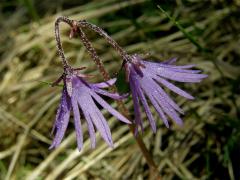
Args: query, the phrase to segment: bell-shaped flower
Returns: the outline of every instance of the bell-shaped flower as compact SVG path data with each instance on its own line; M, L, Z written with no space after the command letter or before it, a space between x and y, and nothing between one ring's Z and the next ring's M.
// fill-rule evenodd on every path
M140 108L140 103L141 103L146 114L150 124L153 131L156 132L156 123L151 112L148 104L147 99L148 98L164 123L169 128L168 117L169 117L177 123L177 124L182 125L182 120L179 115L184 113L181 109L164 90L163 87L166 87L177 94L184 97L188 99L195 99L191 95L178 87L168 80L181 82L196 83L207 77L207 75L199 74L202 71L189 69L195 66L191 65L178 66L173 64L176 60L176 58L160 63L147 61L143 60L140 56L136 55L131 56L131 61L126 62L124 66L125 68L127 79L129 82L132 94L134 109L134 113L135 117L134 122L136 125L135 134L137 134L139 125L143 132L143 125Z
M132 123L122 115L107 103L100 95L107 96L113 99L121 99L125 97L120 95L116 93L109 93L101 88L106 88L114 84L116 80L112 79L106 82L99 83L93 84L89 83L85 80L85 76L81 74L76 70L70 69L62 77L64 84L60 104L58 108L54 127L53 128L53 132L55 132L55 136L50 148L58 147L62 140L66 131L67 127L69 123L70 115L71 111L73 111L74 127L75 125L77 143L78 149L81 150L83 145L83 135L81 117L80 118L81 111L85 118L89 132L91 143L91 147L94 148L96 143L95 130L98 130L103 139L106 141L109 146L113 147L113 143L110 130L106 120L97 105L99 105L121 121L127 123Z

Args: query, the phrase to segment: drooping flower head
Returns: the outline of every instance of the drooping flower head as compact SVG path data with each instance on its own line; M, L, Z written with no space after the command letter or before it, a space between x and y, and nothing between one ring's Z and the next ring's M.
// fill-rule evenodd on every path
M54 126L52 131L55 132L55 136L50 148L54 148L59 146L63 138L69 123L70 115L71 111L73 111L74 124L76 132L77 145L79 150L81 150L83 145L83 139L82 124L80 118L80 109L83 114L85 118L89 132L90 137L91 141L91 147L94 148L96 143L95 136L95 129L97 129L102 137L107 143L109 146L113 147L113 143L110 130L106 120L101 112L97 106L95 102L96 102L114 116L121 121L127 123L131 122L109 105L100 95L108 96L113 99L120 99L125 97L121 96L116 93L110 93L102 89L110 86L114 84L116 80L112 79L106 82L98 83L94 84L88 83L85 79L87 75L80 74L78 69L73 69L68 67L65 72L61 78L64 83L60 104L58 108Z
M78 69L71 68L65 57L60 38L59 27L59 22L64 22L71 26L70 37L74 37L78 35L100 71L104 79L109 79L109 76L105 69L101 60L97 55L97 53L82 29L83 28L87 27L96 32L101 36L105 38L120 55L123 59L128 81L129 81L133 99L135 118L134 122L136 125L135 133L137 134L139 125L143 131L143 123L141 118L140 103L142 104L148 118L153 131L156 132L156 124L148 104L147 99L150 101L167 127L169 127L168 120L169 117L174 120L178 124L182 125L182 121L178 114L184 113L180 108L168 95L163 89L163 86L184 97L190 99L194 99L191 95L176 86L169 81L170 80L182 82L200 82L207 75L199 74L200 70L190 70L195 65L177 66L172 64L177 60L175 58L162 63L149 62L144 60L139 55L128 55L126 51L121 48L110 36L99 27L84 20L79 21L71 20L65 17L58 17L55 23L55 39L56 37L58 51L63 63L64 73L60 80L64 81L63 91L60 105L59 106L53 130L55 133L55 137L51 146L51 148L58 146L63 138L65 132L69 121L71 111L73 111L74 123L76 131L78 148L80 150L83 144L83 137L80 118L80 110L85 118L88 126L92 147L95 147L95 128L99 131L104 140L108 143L109 146L113 146L110 130L105 119L95 103L97 103L108 111L120 120L126 123L130 123L131 122L111 107L107 102L102 99L100 95L104 95L114 99L120 99L124 97L114 93L109 93L101 89L115 83L114 79L106 82L95 84L88 83L85 78L87 77L79 73ZM146 152L144 147L143 152L144 154Z
M168 117L169 117L177 123L177 124L182 125L182 120L179 116L179 114L183 114L183 112L179 106L174 102L164 90L163 87L164 86L168 88L175 93L188 99L194 99L192 96L169 81L170 80L181 82L189 82L194 83L199 82L208 75L200 74L200 70L191 70L190 68L194 67L194 65L188 65L180 66L174 65L176 58L171 59L167 61L161 63L145 61L138 55L131 56L131 61L127 61L124 66L126 73L128 82L129 81L132 94L134 109L135 119L134 121L136 125L135 134L137 134L139 125L143 132L143 124L141 116L140 107L140 103L141 103L146 114L150 124L153 131L156 132L156 123L151 112L148 104L147 99L148 98L164 123L169 128Z

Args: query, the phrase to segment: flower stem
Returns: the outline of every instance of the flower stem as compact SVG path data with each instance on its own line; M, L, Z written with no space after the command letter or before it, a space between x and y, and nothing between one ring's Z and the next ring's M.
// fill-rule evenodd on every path
M105 81L109 80L110 78L109 74L107 72L104 67L103 63L97 54L96 50L95 50L85 34L81 28L78 28L78 32L83 43L89 53L97 66Z
M95 25L90 23L85 20L79 20L81 21L77 21L78 26L82 27L86 27L94 31L104 38L105 38L105 39L108 43L112 45L112 46L120 55L125 61L130 61L130 57L129 56L124 49L119 46L117 42L110 37L103 29Z
M61 41L60 36L60 32L59 28L60 30L59 26L60 22L64 22L70 25L71 27L72 22L73 21L65 17L58 17L55 22L55 37L57 44L58 53L61 58L64 69L64 70L70 67L66 58L64 54L64 52Z

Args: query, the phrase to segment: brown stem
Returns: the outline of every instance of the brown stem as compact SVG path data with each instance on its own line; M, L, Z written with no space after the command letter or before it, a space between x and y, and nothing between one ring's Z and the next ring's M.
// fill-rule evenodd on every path
M134 125L131 125L130 123L129 127L131 131L131 132L134 136L143 154L143 155L146 160L146 161L150 168L156 170L158 173L157 166L154 161L151 155L147 149L146 146L143 141L140 135L136 136L135 137L134 129L135 129ZM118 103L119 109L122 114L129 119L130 119L129 111L127 109L122 100L119 100ZM115 85L114 86L115 91L117 89Z
M77 25L80 27L86 27L94 31L104 38L105 38L105 39L120 55L123 59L123 60L128 61L130 61L130 57L129 56L124 49L119 46L117 42L110 37L103 29L95 25L90 23L85 20L79 20L81 21L77 21Z
M61 41L60 36L60 32L59 28L60 30L59 26L60 22L64 22L70 25L71 27L72 22L73 21L65 17L58 17L55 22L55 37L57 44L58 53L62 60L63 65L64 69L64 70L69 67L68 61L67 60L64 54L64 52Z
M96 50L95 50L85 34L81 28L78 28L78 32L80 36L80 38L82 41L87 50L97 66L105 81L109 80L110 78L110 77L106 70L105 69L103 64L101 60L97 54Z

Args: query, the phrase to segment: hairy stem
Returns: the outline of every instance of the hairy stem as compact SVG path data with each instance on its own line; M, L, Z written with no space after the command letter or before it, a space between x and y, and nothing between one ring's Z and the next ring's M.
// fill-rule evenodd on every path
M94 61L94 62L97 66L105 81L109 80L110 78L109 74L107 72L104 67L103 63L97 54L96 50L95 50L85 34L81 28L78 28L78 32L80 36L80 38L82 41L87 50Z
M94 31L104 38L105 38L108 43L116 50L125 61L130 61L130 57L129 56L124 49L119 46L117 42L110 37L103 29L95 25L90 23L85 20L79 20L81 21L77 21L78 26L82 27L86 27Z
M61 58L64 69L64 70L68 68L69 67L70 67L66 58L64 54L64 52L61 41L60 36L60 30L59 26L60 22L64 22L70 25L71 27L72 22L73 21L65 17L58 17L55 22L55 38L57 43L57 47L58 53Z

